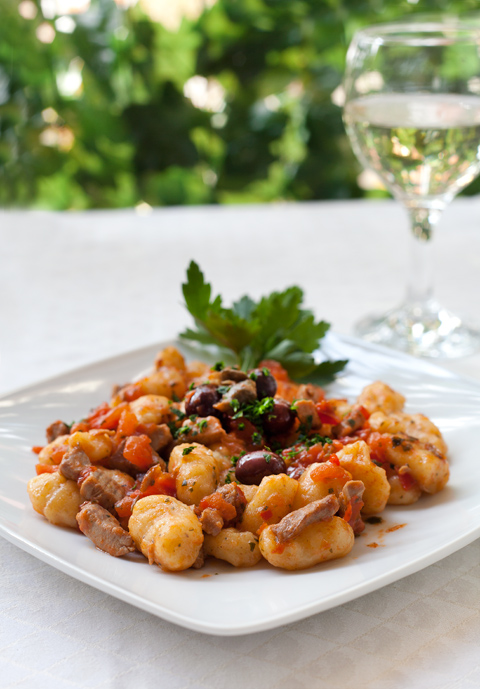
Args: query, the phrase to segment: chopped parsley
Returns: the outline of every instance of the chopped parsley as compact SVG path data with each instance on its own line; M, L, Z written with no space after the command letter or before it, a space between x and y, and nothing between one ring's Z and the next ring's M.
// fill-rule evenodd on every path
M180 420L184 420L182 419L186 418L186 414L179 409L171 407L171 412Z
M217 387L217 391L222 395L226 394L230 389L231 386L227 385L221 385Z
M222 371L225 367L225 363L222 361L218 361L212 366L211 370L214 371Z
M206 428L208 426L208 422L207 419L203 419L197 423L198 428L200 432L203 432Z
M260 445L262 441L262 435L259 433L258 432L254 432L252 435L252 444L256 445Z
M188 455L189 454L194 451L195 447L193 446L188 447L184 448L182 452L182 456Z

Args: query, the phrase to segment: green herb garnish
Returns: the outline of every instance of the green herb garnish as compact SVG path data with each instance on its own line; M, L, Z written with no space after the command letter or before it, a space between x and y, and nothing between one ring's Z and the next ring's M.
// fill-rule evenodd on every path
M317 363L312 354L330 327L326 321L316 322L312 311L301 308L304 292L297 286L290 287L281 292L273 292L256 302L246 295L234 302L231 308L223 307L221 295L212 298L212 286L205 281L203 273L193 260L187 269L187 282L182 285L186 305L195 322L195 329L188 329L180 334L182 338L219 349L222 354L233 354L236 363L243 371L253 368L264 359L273 359L279 361L293 378L300 381L304 379L317 384L324 384L331 381L346 365L346 360Z

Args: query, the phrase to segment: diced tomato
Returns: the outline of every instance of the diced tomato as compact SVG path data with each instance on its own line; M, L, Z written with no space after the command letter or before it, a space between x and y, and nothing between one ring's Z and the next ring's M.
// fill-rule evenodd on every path
M59 465L61 462L65 454L68 452L69 448L68 446L62 446L58 446L51 449L50 457L54 464Z
M125 447L123 451L123 456L133 464L138 467L140 471L146 471L153 463L152 451L150 438L146 435L140 435L136 436L129 436L126 441Z
M368 420L371 414L363 405L359 405L357 408L357 409L362 415L366 421Z
M417 485L416 481L413 477L410 472L399 473L399 480L401 485L403 489L407 491L412 489L413 487Z
M108 410L103 414L98 416L90 422L90 427L93 428L99 429L116 430L123 412L128 407L127 403L122 403L119 405L112 408L108 407Z
M119 518L127 520L130 518L134 506L139 497L142 495L141 491L137 489L130 492L122 499L115 503L115 510Z
M107 414L110 409L109 403L104 402L97 407L87 416L85 420L89 425L91 427L93 423L95 423L97 419Z
M163 472L156 476L153 484L142 491L142 496L155 495L168 495L176 498L176 482L174 477L171 473Z
M132 436L136 431L138 427L138 421L136 415L127 408L124 408L121 413L117 429L116 440L117 444L124 438L128 436Z
M71 434L75 433L76 432L86 432L91 429L90 428L89 424L83 421L75 423L74 423L71 428Z
M38 455L43 449L44 446L34 446L31 449L33 450L31 451Z
M150 436L155 432L158 427L157 424L151 423L139 423L136 429L135 433L140 434L144 434Z
M321 423L336 426L334 425L338 425L339 421L336 417L327 400L320 400L315 406Z
M124 400L128 402L134 401L140 397L144 394L142 387L140 383L133 383L128 385L122 390L121 395Z
M260 514L261 518L265 521L267 521L272 518L273 514L271 509L268 508L260 512Z
M338 479L346 481L350 480L350 475L337 463L329 461L313 468L310 474L310 476L314 482L320 482Z
M370 449L370 456L372 460L382 464L388 463L388 459L386 453L391 446L391 436L375 432L371 432L366 441Z
M36 471L37 475L44 473L54 473L58 471L58 465L51 465L39 463L37 463L35 469L36 467Z
M328 461L332 464L339 466L340 466L340 462L336 454L332 454L328 457Z
M264 360L260 362L258 368L265 368L269 369L270 373L277 381L291 382L288 374L286 370L278 361L272 360Z
M202 511L207 508L212 508L218 510L225 522L235 519L237 515L237 512L235 506L225 500L220 493L212 493L212 494L202 499L199 504L199 510Z

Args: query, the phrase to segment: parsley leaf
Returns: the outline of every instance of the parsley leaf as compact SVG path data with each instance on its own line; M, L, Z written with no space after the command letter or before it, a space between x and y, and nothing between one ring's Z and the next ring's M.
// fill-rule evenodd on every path
M243 371L253 368L265 359L276 359L295 380L306 381L322 385L331 381L346 365L346 361L326 361L319 364L313 355L330 326L326 321L316 322L314 314L310 310L302 308L303 292L299 286L291 286L281 292L273 292L256 302L247 295L243 296L229 308L224 307L220 294L213 299L211 285L207 283L199 266L192 260L187 270L187 280L182 286L186 307L195 320L195 329L189 328L179 336L203 345L215 347L223 356L232 355L235 362Z

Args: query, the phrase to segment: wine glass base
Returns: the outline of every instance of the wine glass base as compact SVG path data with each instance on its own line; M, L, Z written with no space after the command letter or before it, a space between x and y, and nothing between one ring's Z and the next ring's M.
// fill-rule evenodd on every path
M366 317L355 325L355 334L372 343L388 346L415 356L440 359L456 358L472 354L480 350L480 329L465 323L458 317L445 309L433 299L421 304L404 304L379 317Z

